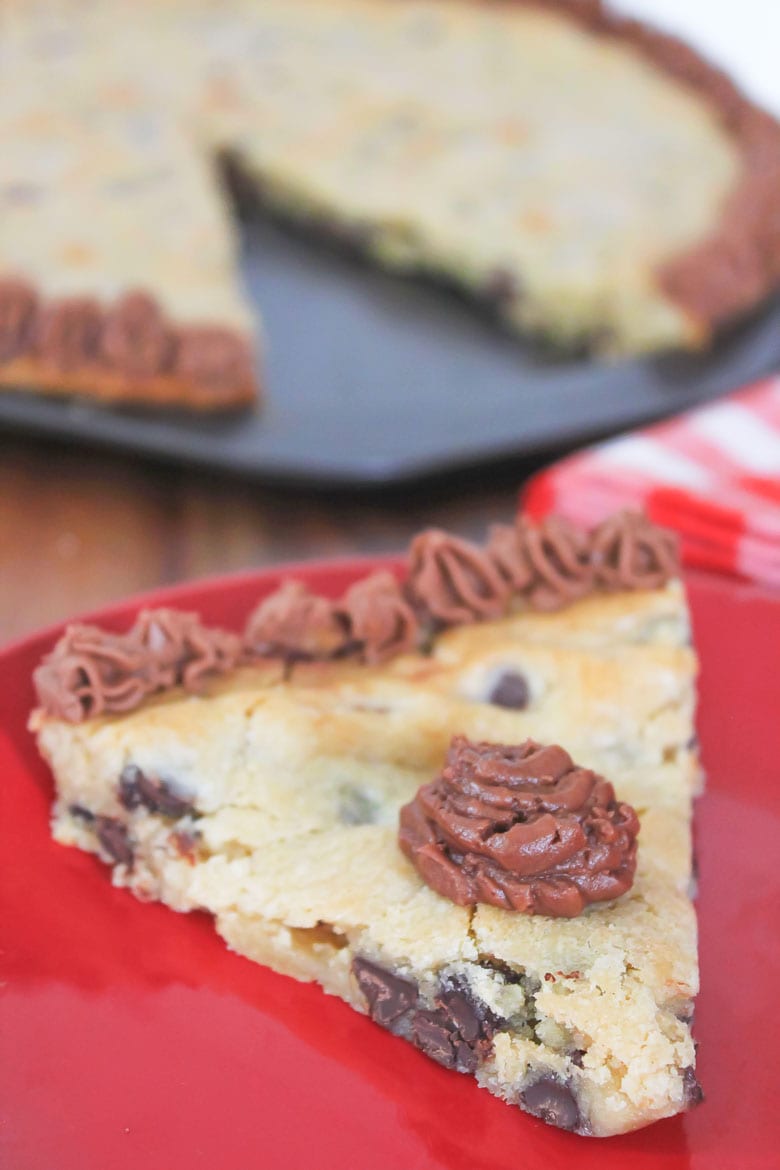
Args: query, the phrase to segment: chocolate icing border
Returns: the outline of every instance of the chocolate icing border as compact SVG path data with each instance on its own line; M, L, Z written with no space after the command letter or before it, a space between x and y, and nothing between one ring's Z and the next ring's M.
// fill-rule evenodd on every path
M129 630L120 635L89 625L71 623L35 670L33 680L41 713L76 724L90 718L92 708L100 714L124 714L157 694L179 686L198 691L204 678L231 673L236 668L274 659L282 662L286 678L296 662L357 660L371 665L410 649L408 629L387 643L386 623L359 620L360 630L354 629L349 596L357 585L395 577L381 571L356 580L339 601L301 590L304 600L319 603L293 616L294 639L275 644L276 634L285 627L275 612L269 640L258 626L269 603L289 591L290 581L284 582L248 616L241 636L205 625L198 616L175 609L142 610ZM433 542L433 558L426 558L422 575L410 548L405 578L392 593L380 588L374 601L390 608L395 622L399 602L407 610L418 653L427 654L438 634L450 627L509 616L515 605L545 612L562 609L590 593L658 589L677 576L679 569L677 536L651 523L644 514L622 510L588 533L552 516L535 527L521 517L514 528L520 554L532 535L535 549L533 571L523 586L514 590L496 567L490 541L484 549L437 529L424 530L411 543ZM453 575L449 556L439 556L444 545L467 553L478 574ZM318 645L318 633L330 617L342 640ZM201 663L191 686L188 678L194 659ZM292 604L297 607L301 598L293 589ZM572 555L578 572L572 576ZM310 616L315 624L306 629Z
M678 38L642 21L615 13L601 0L496 0L556 12L590 32L632 45L642 57L705 100L715 112L721 127L736 144L742 158L742 175L728 196L714 230L680 254L670 257L656 272L659 290L687 316L701 344L707 344L716 328L751 311L780 284L780 122L749 100L723 72ZM198 384L195 379L166 370L146 377L132 376L101 361L86 360L69 370L60 370L36 354L32 337L27 337L23 350L0 362L0 385L32 383L33 389L61 394L82 393L107 401L137 401L165 405L183 404L201 409L230 409L256 400L260 391L254 374L218 391ZM241 344L251 348L247 338L238 330L229 330ZM114 306L101 308L103 329ZM82 296L62 299L60 305L83 301ZM232 154L230 146L216 152L217 158ZM0 275L0 284L15 279L11 273Z
M108 402L135 402L163 406L185 405L194 409L211 411L241 408L257 402L261 397L261 388L257 377L252 340L239 329L210 322L176 323L161 307L153 293L130 288L108 305L86 296L41 298L34 283L23 276L2 273L0 277L0 295L4 288L16 286L30 290L35 302L31 317L15 350L6 359L0 359L0 386L24 385L27 391L62 395L81 394ZM74 363L61 365L55 356L47 357L37 329L48 310L84 307L87 302L97 315L96 347L111 324L115 322L118 309L126 298L139 293L157 308L161 328L167 335L166 350L160 361L160 368L146 373L123 368L122 363L101 349ZM183 344L189 339L214 331L236 347L239 365L236 377L220 383L218 378L199 378L190 371L183 373L176 368Z

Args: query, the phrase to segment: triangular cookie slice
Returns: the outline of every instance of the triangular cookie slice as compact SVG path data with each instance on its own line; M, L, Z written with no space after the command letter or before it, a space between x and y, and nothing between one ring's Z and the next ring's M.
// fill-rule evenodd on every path
M36 674L41 706L31 721L57 782L56 839L97 853L113 866L113 881L180 911L205 908L232 949L299 979L315 981L447 1066L468 1074L503 1099L566 1129L599 1136L624 1132L684 1109L699 1098L690 1025L698 980L691 875L690 814L698 773L692 721L695 668L685 602L666 536L636 517L623 516L587 537L556 523L495 529L486 551L435 531L416 538L403 586L385 572L360 581L337 602L315 597L301 584L288 584L258 607L241 639L169 610L143 615L126 636L72 627ZM510 804L515 800L517 764L542 743L566 748L538 768L543 789L555 768L593 788L592 771L615 785L608 819L572 861L545 856L520 875L511 858L481 886L457 884L478 863L454 849L448 834L471 830L495 792L484 793L479 752L499 751ZM446 889L416 848L399 842L399 811L462 758L445 759L453 736L481 746L461 776L471 805L456 826L446 820L432 852L458 880ZM538 826L537 812L555 811L557 843L583 825L574 798L557 790L529 815L512 806L511 826ZM616 857L598 853L629 805L641 821L638 843Z

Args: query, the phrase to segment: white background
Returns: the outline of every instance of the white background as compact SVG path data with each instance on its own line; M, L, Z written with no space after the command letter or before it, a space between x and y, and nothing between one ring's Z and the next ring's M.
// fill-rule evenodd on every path
M681 37L730 74L751 97L780 117L780 0L612 0L610 7L641 18Z

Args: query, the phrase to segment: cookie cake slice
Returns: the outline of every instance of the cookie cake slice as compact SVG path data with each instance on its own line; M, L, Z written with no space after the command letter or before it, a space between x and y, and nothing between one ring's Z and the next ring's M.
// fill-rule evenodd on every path
M169 610L143 612L125 635L72 625L35 673L39 704L30 722L56 779L55 838L95 853L112 866L113 882L180 911L206 909L229 947L282 973L317 982L433 1058L555 1126L598 1137L624 1132L687 1108L699 1099L690 1019L698 982L695 915L691 902L691 803L700 777L692 725L696 665L672 538L640 516L622 513L588 535L556 520L494 527L484 548L434 530L413 540L405 574L380 572L356 581L340 599L320 598L293 580L259 603L241 635L204 626L195 615Z

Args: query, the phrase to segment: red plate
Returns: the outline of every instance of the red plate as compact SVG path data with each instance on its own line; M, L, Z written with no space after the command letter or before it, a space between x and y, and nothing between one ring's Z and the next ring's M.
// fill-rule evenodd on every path
M778 703L780 604L754 589L699 578L690 582L695 626L702 661L700 729L710 788L697 813L703 991L698 1005L699 1071L708 1099L698 1110L625 1137L599 1141L560 1133L495 1099L464 1076L447 1071L311 985L295 983L228 952L204 915L179 915L110 887L105 868L92 857L52 843L47 826L51 781L24 726L33 699L29 673L57 632L50 630L0 653L0 732L3 962L5 966L0 1074L2 1165L9 1170L243 1170L251 1168L338 1170L510 1170L542 1168L763 1170L780 1165L780 1112L772 1070L780 1048L780 941L778 937L780 809ZM278 571L192 585L147 596L144 603L196 607L208 621L238 626L260 594L276 586ZM309 566L299 573L315 588L334 593L374 563ZM101 613L99 621L123 629L138 605L137 599Z

